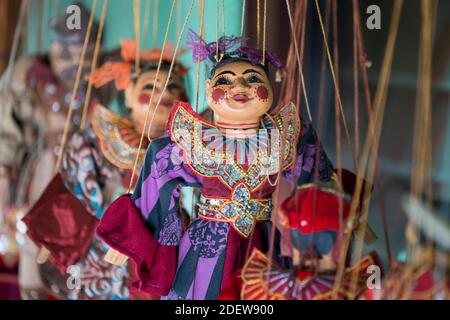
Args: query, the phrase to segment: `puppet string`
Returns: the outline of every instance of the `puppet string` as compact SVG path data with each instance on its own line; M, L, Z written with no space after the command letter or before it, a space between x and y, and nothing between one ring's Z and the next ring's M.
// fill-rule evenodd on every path
M266 26L267 20L267 0L264 0L264 6L263 25L263 47L262 51L263 51L262 61L262 65L265 65L266 53L266 32L267 24Z
M371 119L372 115L372 104L367 72L365 53L364 42L363 40L361 22L359 12L359 4L357 0L354 0L353 3L356 16L357 28L357 43L359 58L359 62L361 70L361 75L363 83L364 93L366 104L368 119ZM377 160L376 166L375 181L377 190L378 200L380 208L380 213L383 231L389 264L389 268L393 262L392 252L390 244L389 232L388 227L386 215L383 187L381 181L380 171L379 167L379 163Z
M377 154L385 107L390 77L391 69L395 48L395 42L396 40L403 0L395 0L385 53L374 104L374 115L369 123L369 129L367 133L361 159L358 166L355 190L352 198L348 220L352 223L346 229L344 235L342 252L341 250L340 255L339 264L335 281L335 299L337 296L339 287L342 280L345 267L345 257L347 257L352 232L355 226L354 223L356 216L356 211L360 203L363 178L364 172L369 160L369 153L371 153L372 158ZM364 214L370 199L369 193L370 183L373 178L373 170L369 171L367 180L368 182L365 187L364 194L368 194L368 198L364 203L362 210ZM359 234L363 239L366 225L364 222L361 232ZM365 221L366 215L365 213L360 221ZM371 166L371 170L375 166Z
M359 18L357 9L356 8L357 4L354 2L358 0L352 0L353 10L353 63L354 93L354 98L353 96L354 104L354 134L355 142L354 140L355 150L355 154L357 158L359 155L359 143L360 145L359 138L359 86L358 63L358 42L357 38L358 22Z
M299 6L301 10L300 11L302 12L301 21L299 24L301 28L300 37L300 60L303 66L304 51L305 43L306 28L307 24L306 25L307 15L307 7L308 5L307 0L303 0L301 6ZM296 104L298 105L299 109L300 111L301 109L301 99L302 85L301 81L297 81L296 100Z
M242 37L244 33L245 23L245 18L246 4L246 0L243 0L242 6L241 21L241 31L240 33L241 37Z
M139 75L140 71L140 0L134 0L134 25L135 29L136 47L135 67L135 71L136 75Z
M325 30L321 12L318 0L315 0L316 7L320 24L321 29L324 42L326 49L328 60L330 67L332 77L337 99L342 122L344 127L347 143L349 147L351 154L353 162L355 168L357 168L357 162L352 142L351 141L350 135L348 127L343 108L342 101L339 90L336 77L333 66L333 63L328 43L325 33Z
M100 47L107 9L108 0L104 0L102 5L102 9L100 21L95 46L93 58L91 65L91 70L90 74L93 74L97 64L99 52L100 52ZM89 107L89 103L91 98L92 90L93 83L91 78L89 78L89 81L85 100L83 108L82 117L80 128L82 130L86 129L87 120L87 116Z
M331 68L334 69L336 80L335 101L335 122L336 138L335 136L336 144L336 169L337 177L338 181L337 186L339 193L343 193L342 186L342 155L341 132L341 128L339 116L339 106L340 96L337 95L340 93L339 70L339 53L338 36L339 32L338 25L337 1L331 1L331 14L333 26L333 59ZM339 196L338 201L338 216L340 228L344 225L343 220L343 198ZM314 238L314 233L312 237Z
M299 70L299 74L301 79L302 87L308 114L310 121L312 121L312 117L308 100L308 97L306 89L305 84L303 73L302 61L301 61L299 52L297 44L297 40L295 36L295 31L291 10L289 2L289 0L286 0L286 4L291 30L292 35L294 44L296 57L297 59L297 63Z
M71 121L73 112L76 95L77 94L81 78L82 71L87 49L90 38L93 23L97 4L97 0L93 0L92 11L90 16L82 50L80 58L80 62L78 66L75 83L72 92L70 103L62 137L61 145L54 171L55 175L57 173L61 165L63 155L67 139Z
M256 24L257 30L257 47L259 50L260 46L260 14L260 0L257 0L257 20Z
M140 156L140 151L142 148L143 143L146 129L151 108L154 96L156 86L153 86L151 94L149 103L148 104L148 108L144 122L144 128L141 134L140 140L137 153L135 159L134 163L131 177L128 188L128 194L131 190L134 182L134 176L136 172ZM164 38L162 49L160 55L156 72L155 77L154 83L156 83L159 76L161 66L165 48L172 19L175 6L177 0L173 0L169 18ZM150 130L152 123L151 121L149 129ZM156 114L156 109L155 112ZM153 117L152 120L153 122Z
M219 58L219 16L218 18L219 12L219 0L216 0L216 56L215 58L217 62Z
M28 0L24 0L21 4L19 15L14 33L11 51L10 54L6 71L6 75L3 81L0 85L0 90L11 87L11 80L14 69L14 62L16 59L18 49L21 35L29 3Z
M417 81L417 89L414 133L413 146L413 154L411 176L411 195L417 199L421 199L426 195L428 199L428 205L431 210L432 204L431 173L431 109L431 80L432 58L432 43L433 25L432 20L433 2L428 2L422 1L422 22L420 39L419 62L419 75ZM410 243L408 244L411 255L408 260L408 263L417 263L416 253L418 249L419 243ZM429 232L427 244L428 250L433 250L432 245L432 236ZM411 226L414 223L410 221Z
M200 77L201 67L200 61L201 55L200 57L200 52L199 50L197 57L197 64L196 85L195 89L196 95L195 106L195 110L198 114L199 94ZM205 0L201 0L200 17L200 29L199 34L201 38L203 37L204 29L204 16ZM192 187L191 208L191 214L194 214L195 210L195 195L196 191L194 187ZM193 286L193 290L195 291L195 283ZM192 294L195 296L195 293Z
M181 30L180 35L177 41L174 51L173 57L171 63L165 83L163 88L162 93L166 91L177 57L177 54L180 46L181 40L183 34L187 24L190 16L192 12L193 7L195 3L195 0L192 0L192 2L190 6ZM155 112L153 113L152 117L148 131L148 136L150 140L149 134L151 126L153 123L154 118L160 105L161 99L162 101L163 96L161 93L160 95L155 108Z

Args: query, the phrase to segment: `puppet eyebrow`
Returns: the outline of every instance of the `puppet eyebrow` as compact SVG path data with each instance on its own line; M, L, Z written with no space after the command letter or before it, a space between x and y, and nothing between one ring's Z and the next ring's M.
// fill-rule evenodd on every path
M215 76L217 77L224 74L231 74L235 76L236 74L233 72L229 70L225 70L227 71L224 71L220 73L217 75Z
M248 69L244 71L243 74L254 73L256 73L262 75L262 74L254 69Z

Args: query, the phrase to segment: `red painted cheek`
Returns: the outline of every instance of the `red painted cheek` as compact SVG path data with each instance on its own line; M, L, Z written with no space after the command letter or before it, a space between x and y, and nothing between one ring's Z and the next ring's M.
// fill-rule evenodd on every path
M259 86L256 91L257 96L262 100L266 100L268 98L269 94L268 89L264 86Z
M150 101L150 96L147 94L143 93L142 92L139 96L138 100L140 104L143 104L148 105L148 104Z
M212 91L212 97L213 101L217 103L218 102L221 100L223 100L225 96L225 92L224 90L220 88L217 88Z

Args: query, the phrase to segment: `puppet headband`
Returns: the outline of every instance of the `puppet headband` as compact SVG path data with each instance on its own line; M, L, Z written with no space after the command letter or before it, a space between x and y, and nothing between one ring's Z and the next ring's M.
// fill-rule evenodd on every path
M107 62L97 69L88 77L96 88L101 87L113 80L115 81L115 87L119 90L125 90L131 83L133 75L133 68L136 57L137 45L135 40L121 40L121 56L124 61L116 62ZM143 50L139 52L140 61L143 62L158 64L162 50L163 49L152 49L150 50ZM174 56L172 48L163 51L162 61L170 64ZM177 62L175 72L180 76L184 75L187 71L185 67Z
M227 36L223 36L216 42L207 43L196 33L190 28L187 38L186 47L192 49L192 57L194 62L206 60L208 57L211 61L215 62L217 50L222 54L229 57L240 58L245 58L255 65L263 65L263 50L249 47L242 44L246 39L245 37ZM265 55L265 62L277 69L282 68L282 63L275 53L266 50Z

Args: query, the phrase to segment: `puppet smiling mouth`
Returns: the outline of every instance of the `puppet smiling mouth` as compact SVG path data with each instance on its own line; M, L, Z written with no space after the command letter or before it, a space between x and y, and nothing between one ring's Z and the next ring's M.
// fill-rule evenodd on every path
M240 103L245 103L252 99L248 97L248 96L240 94L235 94L237 95L232 96L232 99L237 102Z

